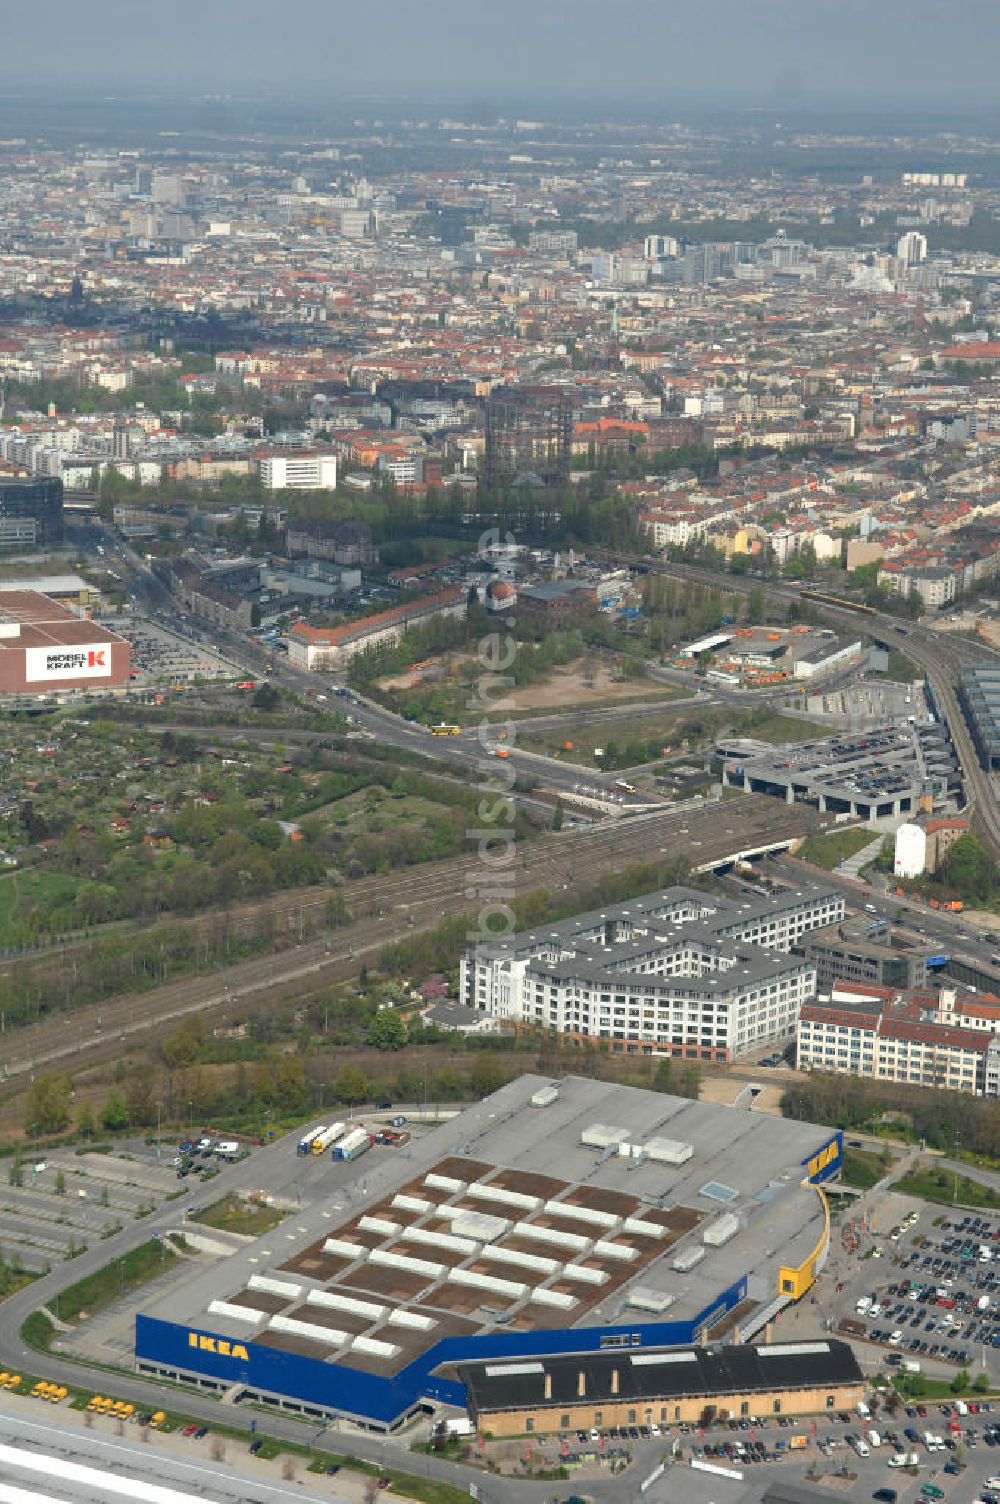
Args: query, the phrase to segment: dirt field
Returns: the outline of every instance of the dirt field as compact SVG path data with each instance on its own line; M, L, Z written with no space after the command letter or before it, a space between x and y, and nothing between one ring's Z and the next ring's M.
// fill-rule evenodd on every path
M548 711L567 706L576 708L604 703L639 702L667 702L678 697L678 692L666 686L645 685L640 681L614 681L608 666L603 664L588 666L583 661L555 671L547 681L519 689L507 697L493 702L497 709L521 711L540 709Z
M961 612L956 620L935 620L931 624L935 630L944 632L974 634L978 635L993 647L1000 647L1000 621L979 613L971 612Z
M567 706L575 708L607 703L637 702L668 703L682 693L668 686L653 685L647 681L620 681L613 679L611 666L603 663L590 663L581 659L554 671L548 679L516 690L506 697L491 699L491 708L509 712L552 711ZM441 681L441 665L436 665L425 675L409 671L380 680L379 687L385 691L405 691L413 687L432 687ZM448 668L464 668L475 661L466 656L449 659Z

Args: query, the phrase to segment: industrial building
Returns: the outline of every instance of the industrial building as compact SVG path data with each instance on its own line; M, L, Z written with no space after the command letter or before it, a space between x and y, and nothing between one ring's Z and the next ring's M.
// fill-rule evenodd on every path
M860 664L865 655L864 645L859 638L842 639L829 629L800 625L791 627L760 626L724 629L697 640L680 649L681 660L696 660L709 653L713 661L707 677L746 685L783 679L808 679L820 676L853 663Z
M929 942L924 938L898 927L891 928L887 920L874 921L858 915L809 933L797 948L816 969L818 994L827 994L838 981L892 988L919 988L926 984L929 963L939 959L940 942Z
M127 684L130 673L130 644L103 627L64 608L38 592L20 589L0 589L0 695L39 695L76 688L98 690Z
M41 545L62 542L64 533L63 512L63 481L57 477L26 476L19 473L11 474L0 470L0 550L29 549Z
M479 1429L500 1437L568 1430L641 1425L700 1424L757 1415L817 1415L852 1409L864 1398L865 1380L851 1347L841 1340L826 1339L776 1345L704 1347L654 1352L563 1356L533 1362L463 1365L459 1371L467 1391L470 1417Z
M742 738L718 745L717 754L722 760L722 785L775 795L790 804L801 801L812 804L822 812L843 813L864 821L941 808L960 787L958 766L945 725L935 722L884 725L858 734L843 733L798 744L776 747Z
M809 931L835 923L845 915L844 896L833 890L808 884L764 899L740 902L678 886L469 949L461 961L460 1002L504 1021L521 1021L582 1040L606 1041L609 1048L631 1053L675 1055L685 1059L729 1062L763 1046L785 1043L792 1038L800 1005L816 994L816 965L791 951Z
M974 741L984 766L989 770L1000 768L1000 666L982 663L962 667L958 690L958 696L966 715Z
M486 404L485 429L484 482L490 488L521 485L564 486L570 482L573 408L571 395L559 387L537 386L495 388Z
M372 1428L393 1428L422 1405L438 1403L464 1409L470 1401L465 1365L550 1361L568 1354L630 1358L711 1342L747 1343L810 1288L827 1255L830 1217L821 1186L841 1169L842 1134L829 1128L592 1080L525 1076L400 1150L373 1147L361 1165L327 1159L328 1191L280 1227L187 1278L136 1316L135 1352L137 1368L317 1417L343 1415Z

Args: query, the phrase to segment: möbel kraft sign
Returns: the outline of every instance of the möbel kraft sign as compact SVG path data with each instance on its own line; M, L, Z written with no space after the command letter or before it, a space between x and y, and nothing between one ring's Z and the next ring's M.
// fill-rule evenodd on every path
M110 677L112 670L112 658L111 643L104 642L60 647L34 647L25 649L26 679L29 683L49 680Z

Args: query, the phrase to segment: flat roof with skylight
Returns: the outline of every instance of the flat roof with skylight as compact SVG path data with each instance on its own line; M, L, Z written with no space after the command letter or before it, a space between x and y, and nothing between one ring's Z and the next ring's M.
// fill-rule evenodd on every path
M304 1383L315 1407L391 1422L424 1396L462 1403L456 1363L494 1357L530 1361L540 1353L692 1342L700 1331L728 1330L746 1340L779 1297L779 1268L804 1262L823 1237L825 1208L807 1180L825 1177L839 1165L840 1138L832 1129L575 1077L559 1083L553 1100L542 1077L524 1077L411 1145L409 1153L367 1158L359 1180L332 1183L330 1196L188 1282L137 1320L137 1356L144 1367L230 1378L268 1395Z

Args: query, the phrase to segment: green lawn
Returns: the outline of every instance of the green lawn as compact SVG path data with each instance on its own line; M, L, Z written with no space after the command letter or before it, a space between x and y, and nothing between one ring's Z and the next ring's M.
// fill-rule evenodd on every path
M262 1235L276 1226L288 1214L273 1207L255 1205L231 1194L212 1204L194 1216L192 1220L209 1227L255 1236Z
M162 1270L174 1267L179 1257L167 1243L151 1239L61 1292L58 1299L58 1317L65 1322L73 1322L85 1316L90 1318L121 1299L123 1291L128 1293L158 1277ZM36 1311L28 1317L22 1329L22 1336L31 1345L47 1351L54 1333L54 1328L42 1312Z
M766 714L751 712L752 726L745 732L738 733L773 744L798 743L812 740L829 734L829 728L820 723L778 713Z
M909 657L899 650L894 649L889 652L888 669L884 677L892 682L909 683L923 679L923 671Z
M49 915L58 908L69 905L75 897L78 885L76 879L68 875L39 869L0 874L0 948L24 943L39 933L32 916L37 912Z
M841 1180L844 1185L865 1191L875 1184L886 1174L890 1160L873 1151L844 1147Z
M1000 1195L976 1181L943 1168L938 1169L928 1166L914 1170L895 1183L894 1189L942 1205L953 1205L992 1210L1000 1209Z
M834 830L827 834L808 837L796 854L801 860L832 871L842 862L871 843L877 833L867 829Z

